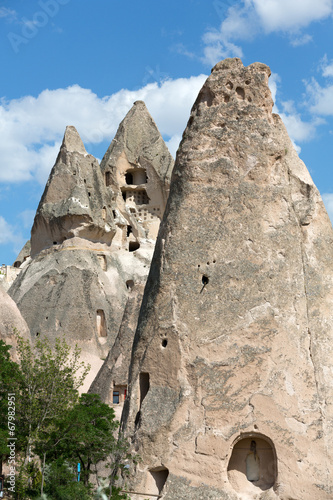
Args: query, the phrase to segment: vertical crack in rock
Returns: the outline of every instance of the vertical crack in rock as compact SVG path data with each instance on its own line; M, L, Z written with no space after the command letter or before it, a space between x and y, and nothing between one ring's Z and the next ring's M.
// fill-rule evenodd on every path
M316 384L319 406L321 414L323 421L324 415L320 394L319 386L316 369L313 358L312 351L312 340L310 328L309 310L308 299L308 294L306 282L306 273L307 273L305 261L304 236L302 229L302 223L298 214L295 209L294 203L292 201L292 191L291 174L288 168L288 174L290 190L290 194L291 206L294 214L295 220L298 220L299 229L298 233L299 237L300 249L300 254L302 265L302 273L303 279L304 293L306 308L306 314L307 330L309 342L309 358L311 361L313 368L314 376Z

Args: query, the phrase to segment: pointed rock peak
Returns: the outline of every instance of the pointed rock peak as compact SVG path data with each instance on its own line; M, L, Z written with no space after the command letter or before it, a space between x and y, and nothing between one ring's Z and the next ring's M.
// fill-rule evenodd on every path
M218 106L222 104L225 108L226 113L237 113L239 109L243 112L248 111L249 107L255 106L263 111L271 118L273 102L268 84L268 79L271 74L271 70L267 65L257 62L245 67L239 58L228 58L216 64L201 90L194 106L194 110L203 103L209 108L212 106Z
M126 124L126 128L136 126L138 121L142 124L143 122L146 130L147 128L153 128L157 130L159 135L159 132L155 123L148 110L146 105L144 101L139 100L134 102L132 107L127 114L124 119L122 123Z
M157 127L144 102L138 99L133 105L120 124L115 137L111 143L101 163L101 168L103 172L117 166L118 159L121 155L125 155L129 163L133 165L137 165L141 163L142 157L149 161L156 173L164 182L168 183L170 178L174 161Z
M140 100L134 102L134 106L139 107L146 109L147 109L144 101Z
M78 152L84 154L86 154L86 150L84 145L79 134L74 126L67 126L66 129L63 140L62 145L62 147L65 147L68 151L73 152Z

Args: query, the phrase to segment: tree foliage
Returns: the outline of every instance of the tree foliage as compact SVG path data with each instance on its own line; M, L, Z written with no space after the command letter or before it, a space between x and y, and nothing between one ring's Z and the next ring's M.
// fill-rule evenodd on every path
M22 382L21 373L18 364L14 362L10 359L10 352L11 346L5 344L4 340L0 340L0 475L2 472L2 463L8 455L7 439L8 437L8 394L16 393L21 382Z
M0 340L0 453L3 460L8 453L6 445L8 434L6 425L8 393L15 393L16 412L17 453L23 458L18 468L16 499L35 498L53 500L79 499L84 500L105 498L115 500L128 499L114 484L115 474L110 474L107 483L98 475L98 466L101 462L112 470L115 463L118 469L127 470L123 463L130 458L126 441L118 437L119 422L116 421L113 409L101 401L97 394L83 394L79 397L79 389L90 367L80 361L80 349L76 346L72 350L63 339L56 339L53 347L47 339L37 340L33 349L31 344L18 335L18 353L21 365L11 361L9 353L10 347ZM81 463L81 482L77 481L77 462ZM89 482L95 477L95 487Z
M47 433L52 431L55 420L72 408L78 398L78 389L82 384L90 368L85 366L80 360L80 350L76 345L73 350L68 346L64 339L56 339L53 349L48 339L38 340L35 345L33 350L29 342L18 336L18 352L20 360L20 366L22 377L18 402L19 427L21 435L26 436L26 458L28 459L31 452L31 446L38 441L42 433L45 441Z

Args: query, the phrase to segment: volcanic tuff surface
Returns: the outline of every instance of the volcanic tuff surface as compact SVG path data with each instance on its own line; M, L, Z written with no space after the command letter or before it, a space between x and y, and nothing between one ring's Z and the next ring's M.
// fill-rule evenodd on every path
M87 153L75 127L67 127L59 155L53 168L37 211L31 234L31 259L24 254L25 262L16 261L23 268L9 292L16 302L31 331L32 338L44 334L52 339L63 335L71 345L77 342L82 350L84 360L91 363L92 367L85 389L89 387L116 339L131 291L145 283L149 269L160 221L164 211L173 163L172 158L143 102L137 102L120 125L118 132L100 166L95 158Z
M177 155L166 212L161 228L146 288L134 343L130 372L129 401L125 406L123 425L141 459L130 481L130 490L145 493L134 497L141 500L153 493L169 500L230 499L328 500L333 498L333 320L333 231L319 194L306 168L296 153L279 116L272 114L273 103L268 86L269 68L257 62L245 68L239 59L228 59L216 65L196 100Z
M26 323L22 317L18 307L1 286L0 287L0 339L13 347L10 352L12 359L17 362L18 360L16 352L17 343L15 333L17 333L25 339L30 341L30 333Z

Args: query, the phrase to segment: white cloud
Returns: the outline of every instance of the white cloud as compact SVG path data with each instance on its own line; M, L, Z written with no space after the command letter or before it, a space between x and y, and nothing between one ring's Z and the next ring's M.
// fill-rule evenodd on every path
M292 46L299 46L310 42L312 38L309 34L304 34L300 31L312 23L324 20L333 15L333 0L298 0L241 0L236 5L223 10L222 14L216 9L221 18L221 23L219 29L208 29L203 36L204 50L204 59L207 64L212 65L216 64L221 57L240 56L242 50L234 41L249 40L261 33L283 32L289 34Z
M328 78L330 80L323 80L324 84L320 84L315 78L304 82L306 87L306 101L305 103L313 114L324 116L333 116L333 84L331 83L333 75L333 60L329 61L328 60L326 53L319 64L318 70L319 70L324 78Z
M328 77L333 77L333 61L332 63L326 66L323 71L323 76Z
M16 19L17 18L17 14L16 11L5 7L0 7L0 18L6 18L7 21L12 21Z
M312 41L313 39L311 35L307 34L297 37L293 38L292 37L291 44L292 46L296 47L304 45Z
M256 12L260 20L262 26L266 32L283 31L295 32L304 27L308 26L310 23L324 19L332 15L333 9L333 0L316 0L316 3L312 0L252 0L252 5Z
M328 58L326 53L320 62L320 63L319 67L321 71L323 76L328 78L333 77L333 61L332 59L329 63Z
M22 234L18 234L17 230L12 226L1 216L0 217L0 245L13 244L14 244L15 250L16 252L20 250L22 246L24 241L21 235Z
M333 85L321 86L314 78L307 82L306 81L307 102L310 103L310 108L311 112L320 115L325 116L329 116L333 115Z
M225 40L225 41L220 40L204 47L204 56L202 59L203 62L207 63L211 66L213 66L219 61L227 57L243 57L243 53L241 48L236 45Z
M19 182L36 178L41 184L45 182L56 158L66 125L75 125L84 143L89 144L99 143L105 140L111 140L120 122L136 100L144 100L162 135L170 137L170 144L174 147L186 124L194 101L207 76L201 76L165 81L161 84L151 83L136 91L123 89L113 95L100 98L90 90L76 85L64 89L44 90L38 97L26 96L19 99L7 101L3 98L0 102L0 182Z
M295 142L302 142L310 140L313 138L316 132L316 128L319 123L316 120L312 122L304 122L301 117L299 113L289 114L281 112L280 115L287 129L289 135L291 139Z
M278 113L278 111L276 105L276 100L277 88L279 81L280 83L280 78L278 74L276 73L271 73L271 75L269 78L269 86L274 104L273 111L274 113Z
M285 101L281 103L282 111L280 111L276 102L276 98L278 91L278 86L280 82L280 76L273 72L269 80L269 85L274 103L273 112L279 114L287 129L289 135L298 154L302 151L298 143L299 142L305 142L311 140L315 135L317 126L325 122L319 118L314 118L309 122L304 121L296 108L294 101Z
M333 220L333 193L324 193L323 195L322 193L322 198L325 205L325 207L329 216L332 222Z

